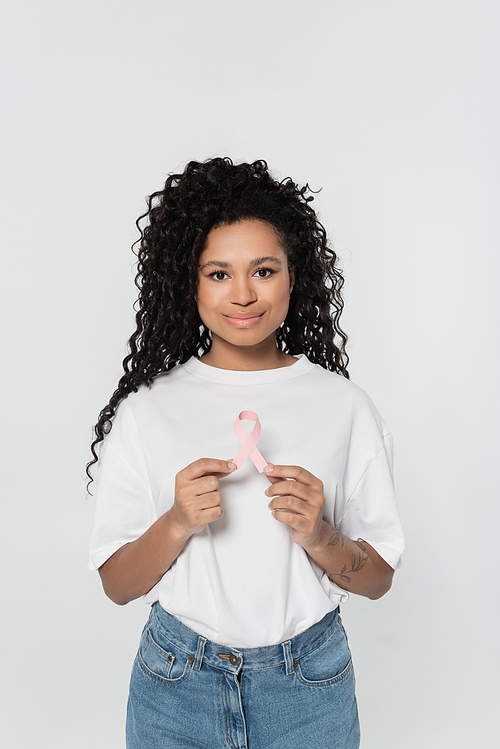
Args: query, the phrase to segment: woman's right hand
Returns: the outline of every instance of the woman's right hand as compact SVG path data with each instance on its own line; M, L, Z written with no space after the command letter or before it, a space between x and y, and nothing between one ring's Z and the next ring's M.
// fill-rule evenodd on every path
M175 496L173 506L168 512L180 535L187 538L202 531L206 525L221 518L223 514L223 510L221 506L222 495L219 489L219 479L231 474L237 467L233 462L208 458L202 458L195 461L180 471L175 478Z

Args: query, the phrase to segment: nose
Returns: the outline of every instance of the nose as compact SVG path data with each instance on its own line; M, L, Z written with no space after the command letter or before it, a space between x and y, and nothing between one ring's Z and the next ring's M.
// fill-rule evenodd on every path
M247 305L258 300L258 296L256 290L252 284L251 279L244 277L240 278L235 278L231 286L231 303L242 305Z

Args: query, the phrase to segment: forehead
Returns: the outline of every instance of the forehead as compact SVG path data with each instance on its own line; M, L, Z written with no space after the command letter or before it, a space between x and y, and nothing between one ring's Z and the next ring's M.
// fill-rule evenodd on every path
M224 253L236 256L250 257L256 253L260 254L275 255L280 258L285 255L279 238L273 227L261 220L246 220L233 224L220 226L210 231L207 237L201 256L205 261L213 255Z

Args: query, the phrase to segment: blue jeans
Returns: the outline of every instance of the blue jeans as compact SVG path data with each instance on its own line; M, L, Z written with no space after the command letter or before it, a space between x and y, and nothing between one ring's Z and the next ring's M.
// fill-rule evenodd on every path
M281 644L249 649L229 648L206 639L184 625L155 602L143 632L132 672L127 714L127 749L229 749L359 749L359 726L355 693L355 680L347 638L337 610L329 613L322 620L294 638Z

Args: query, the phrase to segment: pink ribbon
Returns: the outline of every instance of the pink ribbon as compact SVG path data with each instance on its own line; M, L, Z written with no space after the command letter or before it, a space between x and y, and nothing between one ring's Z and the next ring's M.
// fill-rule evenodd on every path
M262 473L264 468L268 464L259 451L256 446L261 433L261 425L258 417L256 413L251 411L242 411L238 416L233 426L236 435L242 446L240 450L233 460L239 470L249 456L258 471ZM241 423L242 420L247 420L254 421L255 424L250 434L248 434Z

